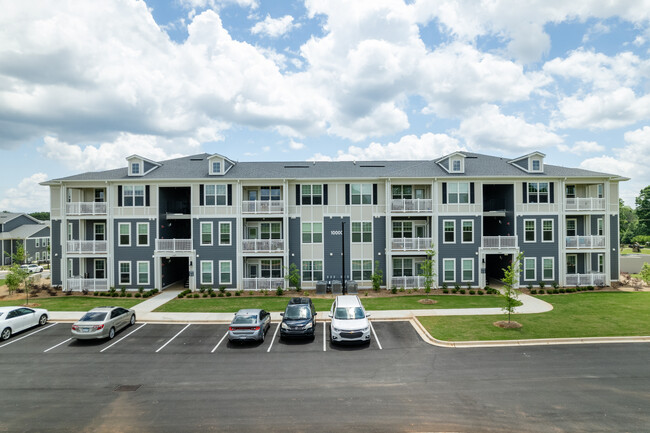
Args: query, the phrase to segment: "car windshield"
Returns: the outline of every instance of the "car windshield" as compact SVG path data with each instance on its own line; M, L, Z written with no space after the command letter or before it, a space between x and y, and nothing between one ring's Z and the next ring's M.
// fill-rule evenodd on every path
M362 307L340 307L336 308L334 317L337 319L343 319L343 320L347 319L351 320L356 319L363 319L365 316Z
M82 321L87 321L96 322L94 321L100 322L105 320L107 313L103 312L88 312L79 320Z
M294 320L301 319L307 319L311 318L311 313L309 307L304 305L289 305L286 310L284 317L286 319L290 319Z
M245 316L241 315L243 316L237 316L233 319L232 324L255 324L257 319L257 316L251 315Z

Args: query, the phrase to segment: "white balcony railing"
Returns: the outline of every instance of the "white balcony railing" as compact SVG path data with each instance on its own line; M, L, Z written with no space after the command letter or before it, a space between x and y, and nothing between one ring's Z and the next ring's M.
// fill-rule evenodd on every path
M82 291L86 290L91 292L108 290L108 279L72 278L67 278L67 291Z
M107 253L108 249L108 241L79 240L71 240L67 242L67 252L70 254L103 254Z
M267 252L283 252L285 243L283 239L242 239L242 251L248 253Z
M391 204L391 210L394 212L412 212L416 213L421 212L430 212L432 209L432 199L392 199Z
M413 288L419 288L424 287L424 282L425 276L407 276L397 277L393 276L391 279L391 287L402 288L402 287L406 289Z
M485 248L494 249L517 248L517 236L482 236L482 247Z
M391 240L391 249L394 251L425 251L432 248L432 238L397 238Z
M243 290L253 290L257 291L262 290L276 290L278 286L284 287L284 278L243 278L242 285L243 283Z
M66 204L66 215L107 215L107 202L71 202Z
M187 252L192 251L192 239L156 239L156 251L175 252Z
M605 248L605 236L566 236L566 249L584 249Z
M242 213L260 213L264 214L279 213L284 213L284 202L276 200L275 201L261 200L257 200L255 201L242 201Z
M589 285L594 286L604 286L606 282L606 275L603 273L590 273L586 274L566 274L566 286L587 286Z
M565 198L565 210L574 211L605 210L606 206L606 202L604 198Z

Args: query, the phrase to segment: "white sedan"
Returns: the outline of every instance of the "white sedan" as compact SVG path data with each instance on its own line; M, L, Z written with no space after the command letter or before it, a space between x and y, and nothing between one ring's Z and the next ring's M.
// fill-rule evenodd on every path
M25 270L29 273L32 273L43 272L44 268L42 266L35 264L24 264L26 265L21 265L21 269Z
M48 311L44 309L17 306L11 307L0 307L0 340L4 341L10 338L12 334L16 333L35 326L46 324L48 319Z

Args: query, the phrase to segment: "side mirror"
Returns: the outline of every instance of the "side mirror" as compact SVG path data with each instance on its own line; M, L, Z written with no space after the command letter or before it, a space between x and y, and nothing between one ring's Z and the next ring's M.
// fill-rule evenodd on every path
M370 315L372 314L367 313L365 317L367 318L372 316Z
M280 316L284 316L284 313L280 313Z
M319 314L316 312L312 315L316 316Z
M328 314L329 319L330 318L333 318L333 315L332 314Z

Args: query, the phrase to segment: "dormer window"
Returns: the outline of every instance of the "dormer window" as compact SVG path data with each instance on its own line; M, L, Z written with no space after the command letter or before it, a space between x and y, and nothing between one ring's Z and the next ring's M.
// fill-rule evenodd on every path
M463 171L463 161L459 158L452 158L450 162L450 168L452 173L462 173Z
M131 174L134 175L140 174L140 163L135 162L131 164Z
M538 159L533 159L532 162L532 171L538 172L541 171L541 161Z
M217 174L217 173L221 173L221 162L219 161L216 161L212 162L212 173Z

